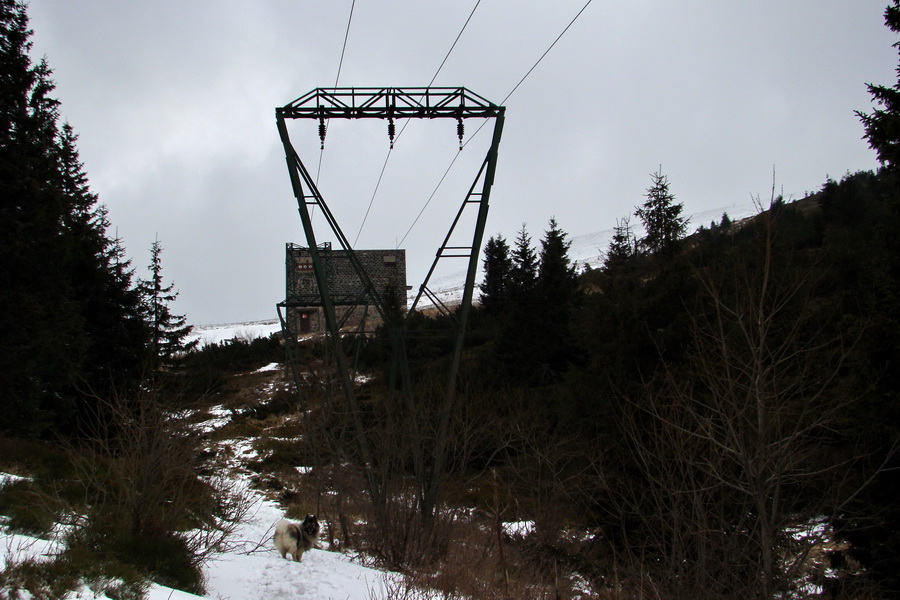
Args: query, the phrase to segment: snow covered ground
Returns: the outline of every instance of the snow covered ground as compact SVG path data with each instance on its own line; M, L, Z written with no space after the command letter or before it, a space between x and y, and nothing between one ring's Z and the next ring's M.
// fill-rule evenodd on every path
M212 600L372 600L384 597L385 584L393 575L359 565L343 554L316 549L306 552L301 563L283 559L274 549L271 538L275 523L283 516L278 506L271 502L260 500L253 516L243 525L236 538L238 542L233 550L210 562L206 567L207 595L202 597ZM202 598L197 596L161 586L153 586L148 596L149 600L184 600Z
M215 345L222 342L236 339L243 340L250 340L262 337L267 337L282 330L278 319L267 320L233 324L205 325L196 325L186 341L199 340L199 346Z
M254 505L229 543L229 548L209 562L204 568L206 595L199 596L155 584L151 585L146 596L149 600L258 600L377 600L389 598L400 580L399 575L365 567L353 561L351 556L316 548L305 553L300 563L284 559L275 551L272 539L275 523L284 516L279 506L247 486L247 492L255 496ZM0 516L0 572L11 566L26 560L48 561L63 550L60 530L48 540L8 532ZM257 454L245 439L216 442L230 446L234 458L230 462L234 476L242 479L249 476L241 467L244 461L254 458ZM209 410L211 419L194 425L197 431L208 432L228 423L232 414L219 406ZM67 595L61 600L111 600L102 589L91 589L86 586ZM0 487L22 478L15 475L0 473ZM260 372L274 370L281 365L274 364L261 368ZM33 598L26 591L17 596L24 599ZM5 598L4 594L12 590L0 589L0 598ZM100 588L112 582L101 582L94 586Z
M146 597L150 600L196 600L200 598L212 600L373 600L387 597L387 586L399 576L364 567L355 563L347 555L315 549L305 553L301 563L283 559L274 549L271 540L274 523L282 517L281 510L274 503L260 499L251 518L244 523L236 537L234 548L211 561L205 568L207 595L198 596L159 585L152 585ZM29 558L46 559L60 550L58 543L1 531L0 536L0 571L10 564ZM109 600L105 594L83 589L68 595L64 600L91 598L98 600Z

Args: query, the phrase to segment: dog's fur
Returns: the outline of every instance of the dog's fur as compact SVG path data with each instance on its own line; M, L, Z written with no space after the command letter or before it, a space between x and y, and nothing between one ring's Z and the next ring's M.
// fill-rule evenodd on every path
M318 542L319 528L319 523L316 515L307 515L302 524L294 523L285 519L280 520L275 526L274 542L276 550L285 558L289 553L296 562L300 562L304 552L312 548Z

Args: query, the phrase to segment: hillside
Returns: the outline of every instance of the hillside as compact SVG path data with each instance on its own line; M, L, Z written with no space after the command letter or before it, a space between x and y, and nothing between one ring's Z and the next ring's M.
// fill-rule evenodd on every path
M211 598L379 598L429 589L445 597L497 599L512 597L575 600L603 597L624 586L648 586L653 597L805 599L823 597L837 585L859 590L892 585L896 525L897 369L900 329L894 293L897 283L895 175L856 173L795 204L777 199L758 217L706 226L671 254L636 253L621 261L578 274L563 266L562 284L508 296L501 311L474 310L451 410L442 409L450 330L447 319L415 314L409 328L409 373L399 390L391 387L390 347L385 332L361 339L352 352L357 375L349 401L333 381L329 350L318 337L302 341L296 350L299 389L281 368L285 348L264 337L278 327L274 321L204 328L195 332L210 342L165 383L188 383L191 395L152 399L96 400L115 425L106 435L85 440L84 454L34 440L1 439L0 469L9 474L0 494L6 550L0 593L58 585L43 597L75 597L89 588L109 598L125 598L139 575ZM320 545L300 565L281 560L271 547L271 527L283 513L296 520L315 511L323 525ZM422 510L430 474L437 471L439 419L449 415L435 511ZM211 551L198 582L179 560ZM582 258L599 241L596 235L572 244ZM184 539L203 542L181 555L169 545ZM151 597L192 597L154 584ZM231 539L217 542L216 530L233 528ZM546 300L565 285L568 293Z
M233 339L264 337L281 330L276 318L268 320L221 324L204 324L196 325L190 339L198 339L201 345L214 344ZM579 269L586 267L597 268L603 264L604 255L614 232L611 228L591 233L578 235L570 238L569 256ZM732 203L719 208L690 214L689 223L694 228L720 220L724 213L734 220L746 218L759 212L752 200L740 203ZM430 286L438 298L446 304L451 306L459 303L465 278L465 272L461 270L435 279ZM413 287L407 298L409 305L415 298L419 282L408 281ZM419 302L422 309L433 306L426 296Z
M328 551L328 543L323 539L319 548L305 554L301 564L282 559L271 544L274 524L284 516L284 506L277 502L278 496L252 486L261 476L249 466L272 453L264 449L266 433L261 429L257 435L236 434L255 407L265 406L284 385L283 373L275 364L250 373L237 374L227 393L219 398L229 404L216 404L179 413L178 419L189 425L189 430L203 438L203 452L225 466L237 485L243 490L248 507L245 517L223 547L204 567L206 594L199 596L154 583L147 591L148 600L207 598L211 600L273 600L282 599L305 600L371 600L388 596L386 590L398 585L399 577L364 566L345 553ZM65 528L56 528L47 536L36 537L11 532L4 526L0 532L0 598L16 598L17 572L31 561L43 562L60 553L65 547ZM70 599L90 597L99 600L111 600L123 593L121 581L102 577L84 580L64 598ZM0 488L14 481L22 481L20 476L0 473ZM25 597L42 597L36 588Z

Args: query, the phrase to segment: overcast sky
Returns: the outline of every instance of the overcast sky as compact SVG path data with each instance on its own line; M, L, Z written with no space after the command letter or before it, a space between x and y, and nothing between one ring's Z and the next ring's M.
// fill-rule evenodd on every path
M795 199L846 173L877 166L854 110L872 107L865 83L894 84L897 61L893 35L882 23L887 0L595 0L509 99L487 232L513 240L523 222L537 244L552 215L571 237L609 229L641 203L652 173L661 167L687 214L747 206L753 197L769 199L774 169L778 192ZM109 209L111 222L143 276L155 236L163 245L164 278L181 292L174 309L195 325L275 318L275 304L284 298L284 243L304 242L273 111L315 88L335 86L352 0L30 0L34 58L48 57L64 117L80 135L79 148L93 189ZM373 193L389 147L384 121L332 122L321 158L319 189L355 248L407 248L410 285L418 286L485 153L489 129L475 136L414 227L410 227L459 149L454 121L412 122L396 143L377 194ZM357 0L337 86L424 87L433 78L477 0ZM498 104L503 100L584 5L586 0L482 0L433 85L466 87ZM296 122L290 129L294 145L311 171L319 170L320 151L314 123ZM479 124L467 122L467 140Z

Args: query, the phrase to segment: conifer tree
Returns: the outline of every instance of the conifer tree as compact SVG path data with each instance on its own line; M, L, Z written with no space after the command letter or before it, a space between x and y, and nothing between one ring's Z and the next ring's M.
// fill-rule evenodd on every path
M484 270L484 279L479 286L481 305L487 313L495 316L503 313L507 307L509 292L510 276L512 268L512 260L510 256L510 249L506 240L501 234L494 237L490 237L484 248L483 266Z
M897 68L898 80L893 87L869 84L866 86L876 104L882 108L877 108L870 113L856 111L857 116L861 119L865 129L864 138L868 140L869 146L876 151L879 162L887 168L896 167L900 161L900 67ZM900 0L893 0L892 4L887 7L884 13L885 24L893 32L900 33ZM900 53L900 41L894 44Z
M730 228L732 224L732 221L727 213L728 212L723 212L719 225L720 229L726 230Z
M148 266L151 276L148 280L139 280L138 287L144 299L145 318L150 330L149 355L151 373L168 370L177 366L181 357L197 345L197 340L185 342L193 327L186 324L186 316L173 314L170 309L170 304L176 300L178 293L174 291L174 282L163 286L161 254L163 249L158 239L151 246L151 261Z
M642 206L636 208L635 214L641 221L645 229L645 236L639 241L644 249L651 254L670 256L674 253L677 243L685 234L688 222L681 214L684 206L680 203L676 203L674 194L670 191L668 177L658 171L651 174L652 184L645 195L646 200Z
M612 238L609 243L604 262L604 268L608 271L614 269L635 256L637 251L637 243L628 216L620 220L617 219Z
M53 425L70 429L78 418L92 414L85 403L113 379L121 383L137 372L144 341L138 297L120 268L118 251L106 236L108 224L105 208L97 204L97 196L91 192L76 147L77 136L69 125L59 126L59 102L51 96L54 86L46 59L33 65L28 54L31 46L26 5L16 0L0 0L0 224L0 364L0 411L5 415L3 428L34 435Z
M33 66L28 55L31 45L25 4L14 0L0 0L0 224L0 390L0 413L4 414L5 426L23 433L38 433L57 416L71 416L74 408L62 392L77 379L85 349L77 298L73 295L66 273L70 255L70 237L62 226L68 214L68 199L60 188L56 154L58 102L49 96L53 88L49 68L44 60Z
M871 379L877 381L875 398L865 410L856 413L865 442L879 448L871 454L879 460L887 453L885 473L864 495L867 517L856 522L847 536L852 543L850 554L862 564L869 577L876 581L884 597L900 598L900 509L896 500L899 440L896 426L897 386L896 370L900 313L897 309L898 272L896 224L900 194L897 171L900 164L900 65L896 67L897 81L893 86L867 84L868 90L878 108L869 113L855 111L864 126L864 136L886 172L879 174L878 183L887 189L868 195L877 199L883 211L866 229L865 243L849 246L839 254L852 256L859 248L865 248L866 257L881 256L879 261L865 260L866 269L852 268L846 270L856 276L879 264L864 280L872 281L863 294L873 294L876 317L867 316L864 320L875 334L871 356L877 357L873 363L893 366L881 368ZM866 175L861 173L840 184L830 181L822 188L828 206L841 206L836 197L841 193L852 197L855 213L862 205L857 201L861 194L855 188ZM893 33L900 33L900 0L893 0L884 10L884 23ZM869 245L880 238L885 240L890 250L880 254ZM853 222L845 211L835 222L845 226ZM872 426L877 423L881 433L872 435ZM900 55L900 40L892 44Z
M576 268L567 254L571 244L567 240L567 234L560 229L554 217L549 220L549 227L541 241L540 259L537 279L539 288L544 299L550 306L570 309L578 286Z
M106 206L98 204L98 196L91 191L76 148L77 136L68 122L61 127L58 150L62 190L72 206L64 223L69 235L71 247L71 263L67 271L72 289L81 303L80 307L85 333L89 341L84 369L86 381L95 393L100 393L113 383L117 385L137 380L141 374L144 347L147 339L147 332L141 312L141 296L132 283L132 273L119 239L110 239L107 234L109 223Z
M539 382L546 382L557 380L566 369L573 357L572 322L578 302L578 278L575 265L571 262L568 253L571 244L567 240L567 234L559 227L555 218L550 218L549 227L541 241L540 259L537 282L537 291L534 312L537 316L536 330L539 334Z
M504 367L505 376L514 383L527 382L537 366L535 332L537 320L534 303L538 268L537 256L531 242L531 238L524 223L517 235L511 261L508 290L508 309L502 322L498 354Z
M531 239L524 223L517 235L515 246L512 256L512 265L510 275L510 287L511 295L515 298L520 298L528 295L533 289L537 279L538 265L537 256L533 247Z
M571 323L578 298L578 280L575 268L568 256L569 243L565 232L560 229L555 219L551 219L549 228L542 239L539 259L531 245L531 239L523 225L517 237L512 263L508 318L504 321L499 352L506 369L506 375L514 384L539 385L558 381L572 359Z

